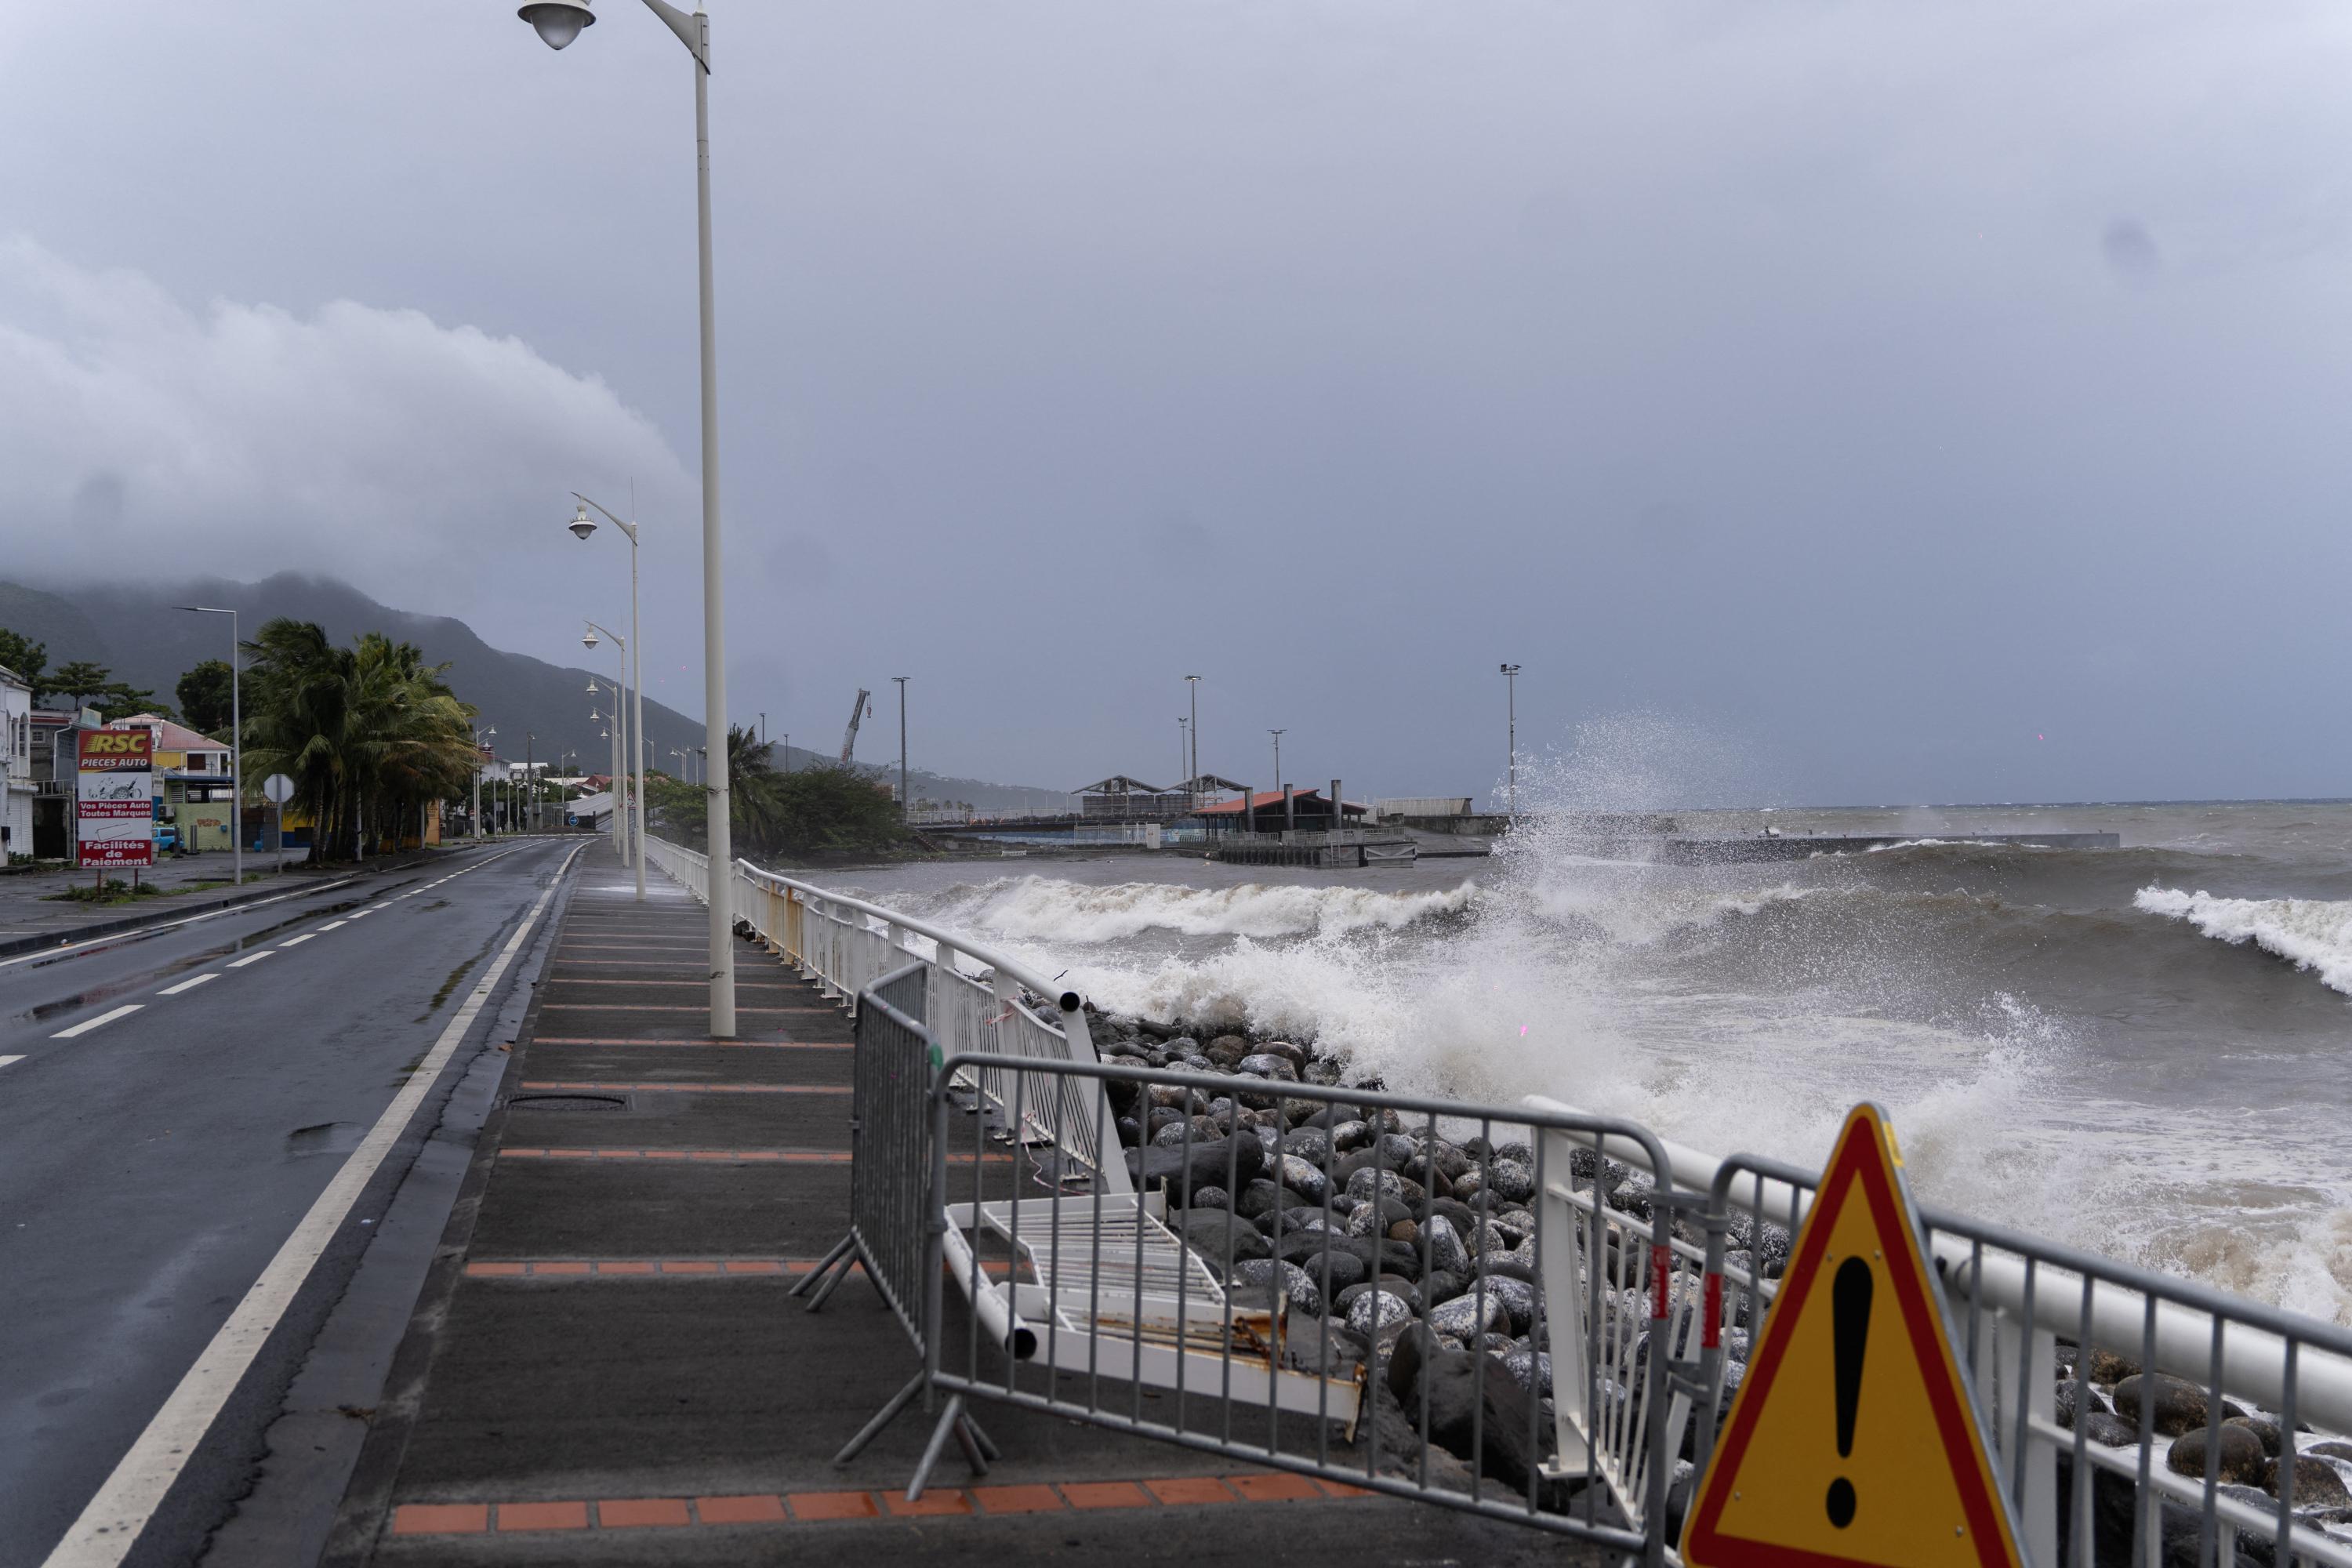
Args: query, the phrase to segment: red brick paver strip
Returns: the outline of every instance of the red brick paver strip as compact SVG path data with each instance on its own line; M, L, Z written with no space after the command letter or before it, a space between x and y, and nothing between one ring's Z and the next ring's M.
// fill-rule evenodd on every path
M1076 1482L933 1489L911 1505L898 1493L845 1491L710 1496L689 1500L675 1498L611 1500L487 1504L404 1504L394 1510L393 1533L402 1535L480 1533L493 1523L499 1531L771 1523L911 1517L950 1517L1129 1509L1254 1501L1268 1502L1375 1496L1363 1489L1284 1473L1261 1472L1230 1477L1154 1478L1138 1481Z
M439 1533L477 1533L488 1531L489 1509L488 1504L407 1504L394 1510L392 1531L394 1535Z
M879 1512L870 1494L864 1492L820 1492L786 1494L786 1500L795 1519L815 1521L873 1518Z
M501 1532L524 1531L586 1529L588 1523L588 1506L585 1501L499 1503L497 1512L497 1530Z
M737 1048L849 1051L856 1049L853 1042L800 1042L784 1040L698 1039L670 1039L604 1037L540 1037L533 1039L533 1046L587 1046L710 1048Z
M695 1504L700 1521L707 1524L763 1523L786 1521L790 1517L785 1510L782 1498L773 1493L696 1498Z
M1142 1484L1162 1503L1175 1505L1230 1503L1236 1500L1235 1494L1219 1479L1213 1477L1187 1477L1148 1480Z
M684 1499L640 1499L607 1500L598 1503L598 1523L606 1528L687 1526L690 1521L688 1505Z
M670 1080L611 1082L589 1081L534 1080L519 1085L523 1091L545 1091L722 1093L848 1095L854 1092L851 1085L830 1085L723 1083Z
M1225 1481L1246 1501L1276 1501L1321 1499L1324 1495L1310 1478L1292 1473L1276 1472L1225 1477Z

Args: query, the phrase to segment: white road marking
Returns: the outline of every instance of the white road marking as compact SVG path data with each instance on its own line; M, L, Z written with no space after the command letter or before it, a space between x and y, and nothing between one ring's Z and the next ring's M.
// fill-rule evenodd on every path
M163 989L156 994L166 996L175 995L194 988L218 977L218 972L206 972L194 976L172 986Z
M26 1058L22 1055L0 1056L0 1068L4 1068Z
M52 1035L51 1038L65 1039L76 1037L142 1009L144 1005L131 1004L121 1006Z
M273 954L276 949L263 949L244 958L231 962L226 967L234 969L247 966L258 962Z
M319 934L337 929L349 922L348 919L333 921L319 928L319 931L310 934Z
M577 850L573 849L407 1082L310 1209L204 1352L46 1560L45 1568L113 1568L120 1564L291 1303L314 1266L447 1065L503 975L533 931Z
M198 922L248 912L282 900L347 887L353 879L345 879L331 883L292 890L270 899L260 900L81 942L42 949L0 961L0 968L52 958L89 947L115 943Z
M315 931L303 933L290 938L280 943L280 947L289 947L309 941L320 933Z

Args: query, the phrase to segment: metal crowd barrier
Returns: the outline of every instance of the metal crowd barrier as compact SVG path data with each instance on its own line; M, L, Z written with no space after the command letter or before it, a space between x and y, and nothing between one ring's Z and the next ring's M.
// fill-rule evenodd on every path
M2245 1556L2281 1568L2298 1563L2352 1568L2352 1533L2333 1535L2294 1508L2299 1457L2323 1437L2296 1426L2352 1434L2352 1330L2231 1298L2210 1288L1922 1205L1923 1242L1942 1282L1960 1362L1974 1384L1998 1472L2017 1505L2029 1563L2073 1568L2185 1563L2230 1568ZM1754 1156L1717 1158L1668 1142L1673 1183L1706 1195L1704 1250L1678 1238L1674 1266L1700 1297L1721 1302L1701 1336L1692 1456L1702 1469L1727 1404L1729 1365L1720 1331L1759 1334L1779 1284L1761 1261L1798 1229L1818 1184L1819 1173ZM2275 1495L2222 1482L2221 1430L2231 1403L2276 1423ZM2203 1407L2204 1418L2165 1440L2201 1432L2204 1450L2192 1476L2174 1472L2158 1451L2158 1403L2174 1404L2149 1376L2121 1399L2092 1387L2147 1371L2180 1380ZM2093 1440L2101 1415L2137 1428L2125 1445ZM2352 1510L2337 1510L2337 1527L2352 1526Z
M1667 1374L1670 1308L1656 1266L1671 1237L1665 1204L1645 1219L1588 1202L1539 1216L1540 1194L1576 1190L1577 1142L1638 1148L1663 1167L1664 1152L1643 1129L1615 1119L1507 1110L1380 1092L1113 1064L1029 1062L1015 1079L1013 1125L1029 1124L1024 1085L1059 1080L1042 1128L1049 1142L1115 1147L1122 1111L1137 1133L1156 1124L1137 1195L1070 1191L1059 1166L964 1112L953 1082L977 1058L948 1057L934 1093L930 1181L943 1221L943 1265L977 1309L955 1332L935 1318L924 1335L929 1387L959 1400L987 1400L1583 1539L1658 1565L1666 1558L1666 1489L1687 1404ZM1265 1226L1236 1217L1229 1205L1279 1198L1274 1188L1252 1189L1252 1172L1272 1169L1301 1203ZM1244 1110L1281 1123L1211 1136ZM1431 1196L1433 1169L1442 1188L1475 1183L1470 1202ZM941 1446L936 1436L908 1493L918 1497ZM1083 1131L1063 1121L1075 1105L1106 1120ZM1367 1276L1343 1312L1335 1298L1357 1272ZM992 1166L979 1156L1009 1141L1013 1160ZM951 1186L950 1146L970 1149ZM1500 1152L1525 1140L1525 1163ZM1458 1151L1432 1159L1433 1139Z
M739 858L734 867L736 916L771 949L856 1011L862 993L877 979L917 959L929 968L926 1018L942 1049L950 1054L1096 1062L1081 999L1045 974L919 919L757 868ZM1088 1086L1060 1079L1015 1085L1016 1074L987 1063L971 1068L980 1091L1005 1115L1016 1100L1027 1109L1032 1138L1047 1114L1052 1092L1089 1093ZM706 855L649 836L646 848L653 862L707 903L709 866ZM1124 1163L1082 1133L1060 1151L1069 1162L1093 1173L1108 1193L1129 1191ZM1056 1123L1086 1131L1096 1123L1084 1105L1050 1106ZM962 968L960 958L979 965L977 973Z

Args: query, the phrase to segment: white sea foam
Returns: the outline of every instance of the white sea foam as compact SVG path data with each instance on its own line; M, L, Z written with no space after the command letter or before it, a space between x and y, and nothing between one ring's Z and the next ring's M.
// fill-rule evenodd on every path
M1157 930L1187 936L1237 936L1262 940L1378 930L1397 931L1433 916L1460 913L1478 898L1477 885L1468 880L1451 889L1403 894L1337 885L1252 884L1215 889L1160 882L1130 882L1102 886L1029 876L958 889L933 913L945 921L967 924L1010 939L1080 945L1116 943Z
M2291 899L2256 900L2217 897L2200 890L2193 894L2153 885L2136 893L2135 907L2144 911L2185 921L2210 938L2234 944L2251 942L2304 970L2314 972L2325 986L2352 995L2352 902Z

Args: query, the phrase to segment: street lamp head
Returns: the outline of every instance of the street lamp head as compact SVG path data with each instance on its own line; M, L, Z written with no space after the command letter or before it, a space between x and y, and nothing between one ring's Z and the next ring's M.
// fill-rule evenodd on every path
M575 517L566 525L575 537L583 541L588 540L596 529L597 523L588 515L585 504L576 506Z
M600 640L593 628L583 634L583 642L584 647L593 649L598 646Z
M595 17L585 5L571 3L567 0L534 0L520 7L518 16L531 25L541 37L551 48L561 50L575 39L583 28L594 23Z

